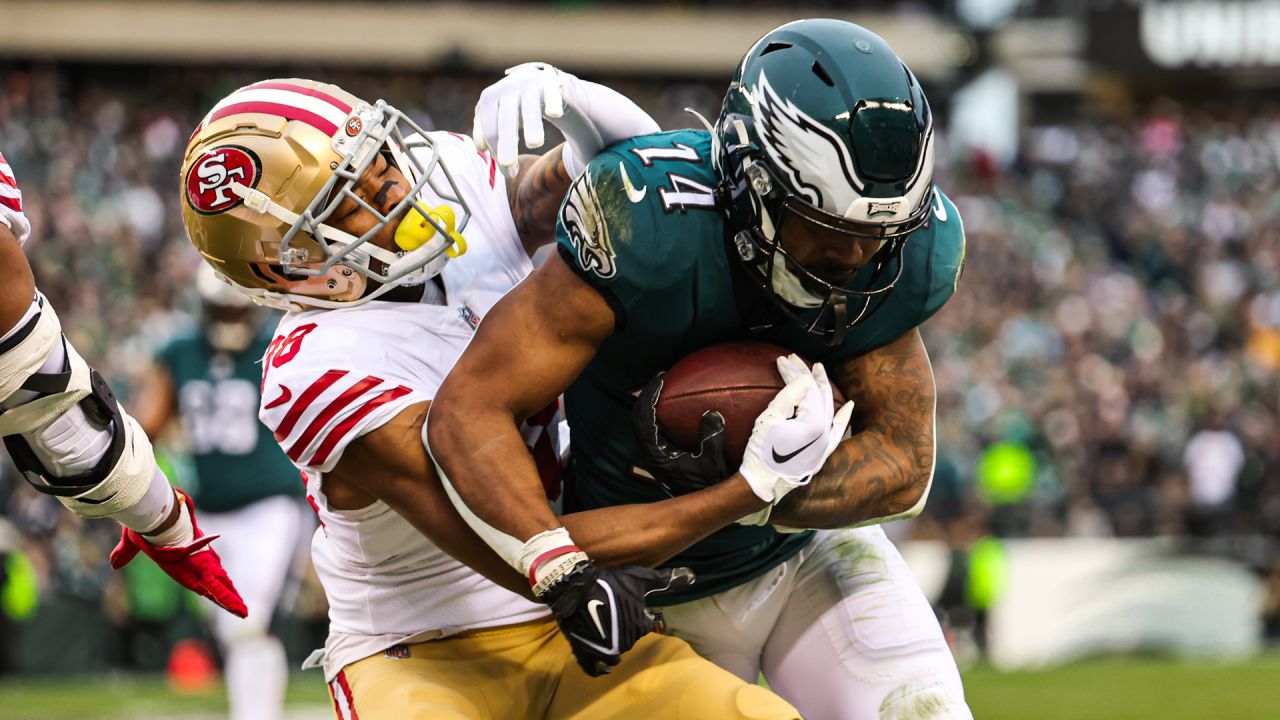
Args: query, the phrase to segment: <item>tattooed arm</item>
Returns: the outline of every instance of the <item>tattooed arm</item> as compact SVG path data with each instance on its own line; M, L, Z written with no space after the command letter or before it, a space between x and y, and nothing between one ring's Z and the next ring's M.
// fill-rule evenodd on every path
M888 345L830 368L833 380L855 404L852 426L857 431L837 448L808 486L786 496L773 511L770 521L790 528L835 528L913 516L923 508L935 465L935 384L929 358L917 330L912 330Z
M508 183L508 198L517 230L526 251L531 256L540 247L554 241L557 215L560 206L567 193L572 180L562 164L561 155L564 146L561 145L540 156L525 155L520 158L520 169L515 179Z

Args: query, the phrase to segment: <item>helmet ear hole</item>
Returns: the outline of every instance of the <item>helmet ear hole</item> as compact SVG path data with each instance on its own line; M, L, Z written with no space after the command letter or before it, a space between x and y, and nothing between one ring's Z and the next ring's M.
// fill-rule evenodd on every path
M812 68L813 73L829 87L835 87L835 83L823 65L818 61L814 61Z

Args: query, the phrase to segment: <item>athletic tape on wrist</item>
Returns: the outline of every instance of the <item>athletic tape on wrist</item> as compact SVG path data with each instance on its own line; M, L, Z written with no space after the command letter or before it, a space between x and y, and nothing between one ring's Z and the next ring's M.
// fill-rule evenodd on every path
M566 528L563 527L537 534L524 543L519 555L518 568L529 580L535 595L539 596L571 571L576 566L589 559L573 542Z

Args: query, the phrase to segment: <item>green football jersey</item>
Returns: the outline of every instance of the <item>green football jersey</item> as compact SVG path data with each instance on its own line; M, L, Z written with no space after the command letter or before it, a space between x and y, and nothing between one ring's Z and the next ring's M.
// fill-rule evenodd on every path
M211 512L224 512L238 509L263 498L284 494L301 496L303 487L297 470L280 449L268 429L258 421L261 374L260 361L271 339L270 333L260 332L246 350L235 354L215 351L198 330L181 334L168 343L157 356L158 362L169 371L178 400L178 408L188 439L198 482L192 496L198 508Z
M615 332L565 393L566 415L571 427L572 449L566 496L566 511L664 499L661 488L636 474L644 455L630 423L636 394L651 377L697 349L726 340L749 337L780 345L825 364L882 347L928 319L952 295L964 261L964 236L958 212L946 196L936 191L933 221L907 239L902 253L903 275L877 312L850 332L841 345L827 348L821 338L784 319L761 327L757 320L772 302L742 268L722 213L715 205L710 133L684 130L639 137L613 146L592 160L584 174L575 182L561 210L557 240L560 256L605 298L616 314ZM662 597L662 604L688 601L719 592L752 579L787 559L808 542L812 532L781 534L772 528L733 525L717 532L671 560L669 565L688 565L698 576L691 591ZM867 287L870 267L850 280L850 287Z

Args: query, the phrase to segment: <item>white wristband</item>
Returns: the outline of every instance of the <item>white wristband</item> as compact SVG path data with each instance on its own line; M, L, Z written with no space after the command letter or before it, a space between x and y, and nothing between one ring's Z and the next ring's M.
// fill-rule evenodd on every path
M576 566L589 558L573 542L566 528L561 527L537 534L524 543L518 558L518 568L529 580L534 592L538 596Z

